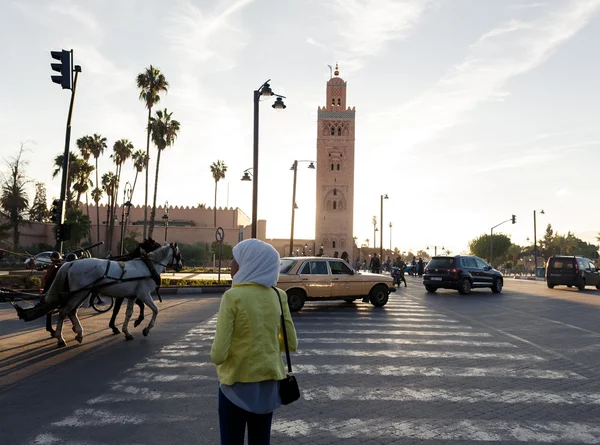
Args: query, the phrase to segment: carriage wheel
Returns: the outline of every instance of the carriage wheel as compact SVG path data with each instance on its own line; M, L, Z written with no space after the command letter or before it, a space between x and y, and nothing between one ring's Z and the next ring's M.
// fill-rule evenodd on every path
M104 313L109 311L113 307L114 303L114 299L110 297L105 296L101 294L93 294L90 298L93 309L100 313Z

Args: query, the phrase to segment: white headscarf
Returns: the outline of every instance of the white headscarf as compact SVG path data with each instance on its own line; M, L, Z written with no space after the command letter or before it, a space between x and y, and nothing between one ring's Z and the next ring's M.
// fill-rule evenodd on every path
M233 249L233 256L239 266L239 270L233 278L231 283L236 284L254 283L269 287L273 286L277 283L279 276L280 258L278 253L271 245L257 239L248 239L237 244Z

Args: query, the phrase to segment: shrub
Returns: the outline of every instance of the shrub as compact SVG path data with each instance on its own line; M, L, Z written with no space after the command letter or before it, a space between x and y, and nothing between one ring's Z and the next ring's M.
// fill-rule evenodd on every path
M41 288L42 282L41 284L41 279L39 277L30 275L26 277L24 281L25 283L25 288L31 288L29 289L37 288Z
M175 280L176 282L176 286L188 286L188 284L187 280L183 279L179 280Z

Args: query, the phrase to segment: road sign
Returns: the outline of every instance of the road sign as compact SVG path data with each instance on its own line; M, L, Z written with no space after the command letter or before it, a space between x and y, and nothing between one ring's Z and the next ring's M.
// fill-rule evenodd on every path
M219 227L216 231L216 241L219 243L223 243L224 239L224 229L221 227Z

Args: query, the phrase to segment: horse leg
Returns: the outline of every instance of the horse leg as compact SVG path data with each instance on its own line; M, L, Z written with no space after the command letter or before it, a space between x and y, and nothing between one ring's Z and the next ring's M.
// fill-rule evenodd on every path
M58 348L65 347L66 343L62 335L63 324L65 317L67 313L62 308L59 312L59 315L55 334L55 338L57 338L58 342L57 346Z
M73 325L73 331L77 334L75 338L77 342L82 343L83 337L83 329L77 315L77 308L74 308L74 309L70 311L68 315Z
M55 338L55 331L52 327L52 312L51 312L46 315L46 332L47 330L50 334L51 338Z
M118 314L122 305L124 299L122 298L115 298L115 304L113 310L113 311L109 324L109 326L112 330L113 334L119 334L121 331L115 326L116 317Z
M146 295L145 296L141 298L147 306L152 310L153 314L151 320L149 324L146 328L143 329L143 336L147 336L154 325L155 323L156 318L158 314L158 308L154 302L150 294Z
M139 315L137 319L134 323L134 327L138 327L144 319L144 304L141 300L137 299L136 298L135 302L138 306L140 311Z
M126 313L124 322L122 328L123 333L125 334L126 340L132 340L134 339L133 335L129 332L128 328L128 324L133 312L134 298L129 298L128 301Z

